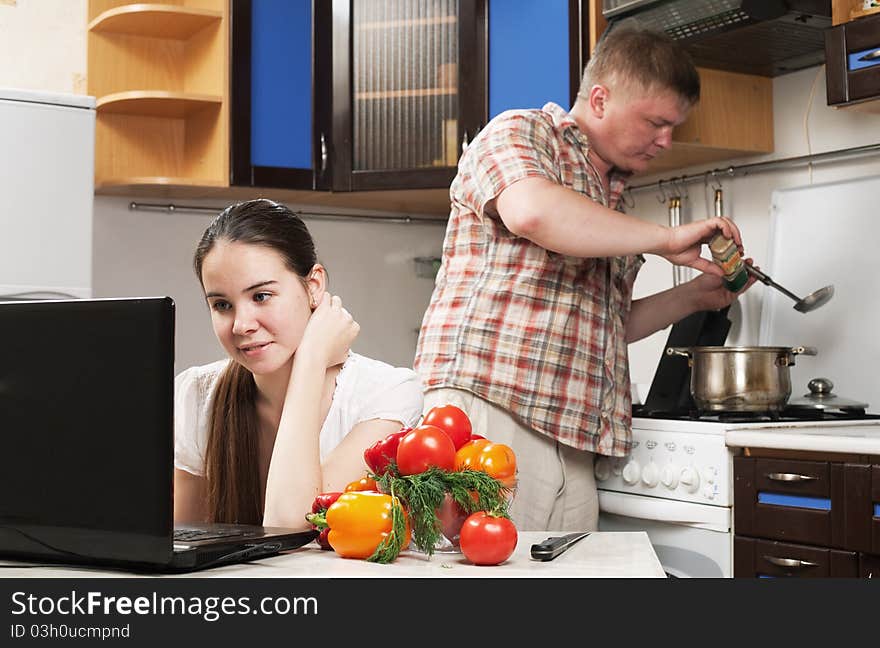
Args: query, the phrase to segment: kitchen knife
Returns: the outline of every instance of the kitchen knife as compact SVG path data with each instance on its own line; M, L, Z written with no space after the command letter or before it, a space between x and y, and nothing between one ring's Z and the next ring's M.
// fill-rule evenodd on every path
M552 536L537 544L531 545L531 558L542 561L549 561L554 559L565 551L575 543L590 534L590 532L577 532L558 537Z

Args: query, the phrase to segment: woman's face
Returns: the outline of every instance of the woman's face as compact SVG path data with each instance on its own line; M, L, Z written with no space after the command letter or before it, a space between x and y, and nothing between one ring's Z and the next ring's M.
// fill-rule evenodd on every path
M237 242L218 241L204 259L202 267L203 287L210 310L215 334L229 356L256 375L269 374L286 365L296 351L311 313L311 298L317 303L323 295L325 275L322 266L315 266L306 281L285 266L282 256L271 247Z

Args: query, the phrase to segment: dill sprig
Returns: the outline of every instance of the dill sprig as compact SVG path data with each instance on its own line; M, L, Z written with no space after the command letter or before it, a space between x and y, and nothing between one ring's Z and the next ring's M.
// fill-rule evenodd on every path
M403 543L406 536L406 515L399 499L394 495L393 486L391 491L392 503L392 527L390 532L379 544L371 555L366 560L383 564L392 562L399 554L403 547Z
M440 524L436 511L448 492L467 514L482 510L508 518L507 499L510 489L502 485L498 480L487 473L467 468L459 471L446 471L433 466L423 473L402 476L398 474L396 470L380 476L370 475L375 479L380 490L397 494L409 513L413 543L427 555L432 555L437 541L441 538Z

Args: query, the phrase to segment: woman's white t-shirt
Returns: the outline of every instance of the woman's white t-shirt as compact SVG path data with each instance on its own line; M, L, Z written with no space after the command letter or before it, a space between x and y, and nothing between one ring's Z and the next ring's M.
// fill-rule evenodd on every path
M423 397L420 382L415 372L409 369L394 367L386 363L351 353L336 378L336 385L331 405L319 435L320 456L322 460L335 448L356 424L373 419L385 419L399 422L406 426L413 426L422 414ZM186 369L175 377L175 444L174 463L175 467L196 475L204 476L210 414L217 380L231 359Z

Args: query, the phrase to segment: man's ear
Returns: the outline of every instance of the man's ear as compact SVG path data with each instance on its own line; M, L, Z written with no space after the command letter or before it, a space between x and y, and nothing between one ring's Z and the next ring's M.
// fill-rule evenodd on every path
M315 264L306 278L306 286L310 301L310 306L313 310L320 304L327 287L327 274L325 268L320 264Z
M588 103L591 113L597 118L601 119L604 115L607 107L607 103L610 95L609 89L605 86L597 83L590 88L588 99Z

